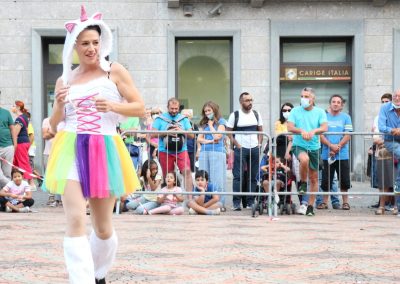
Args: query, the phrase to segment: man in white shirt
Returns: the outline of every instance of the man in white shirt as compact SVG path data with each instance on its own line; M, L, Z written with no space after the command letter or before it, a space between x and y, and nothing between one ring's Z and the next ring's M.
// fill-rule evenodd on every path
M232 170L233 176L233 192L241 192L241 179L244 175L245 170L246 168L249 183L248 187L250 192L256 192L256 188L257 184L256 177L259 171L259 166L260 148L263 138L262 134L239 134L229 135L231 143L234 147L234 165ZM247 132L262 131L262 120L259 112L252 109L253 105L253 98L249 93L245 92L240 95L239 100L242 108L232 113L231 113L226 126L227 131ZM241 210L241 197L233 195L233 210L237 211ZM254 202L254 196L247 196L246 198L247 208L251 208Z

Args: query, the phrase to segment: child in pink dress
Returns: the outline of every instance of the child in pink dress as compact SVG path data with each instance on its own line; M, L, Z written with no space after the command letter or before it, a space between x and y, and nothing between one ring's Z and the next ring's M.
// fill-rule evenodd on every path
M169 172L166 176L166 186L159 191L164 192L168 192L168 194L161 194L157 195L157 202L161 204L158 208L153 209L148 212L150 215L155 214L163 214L176 215L180 215L184 213L184 207L179 203L183 202L184 198L182 194L179 194L183 191L179 186L179 182L177 179L175 172Z

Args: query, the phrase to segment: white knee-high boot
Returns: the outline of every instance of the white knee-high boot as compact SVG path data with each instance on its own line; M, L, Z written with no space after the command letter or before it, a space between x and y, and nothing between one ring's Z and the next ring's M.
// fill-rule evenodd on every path
M112 265L115 259L118 245L118 239L114 230L110 238L103 240L97 237L93 230L90 236L90 241L92 256L94 264L95 278L100 279L105 278L108 271Z
M83 236L79 237L64 237L64 255L69 276L69 282L72 284L82 284L84 283L91 284L95 281L93 260L89 243L87 236Z

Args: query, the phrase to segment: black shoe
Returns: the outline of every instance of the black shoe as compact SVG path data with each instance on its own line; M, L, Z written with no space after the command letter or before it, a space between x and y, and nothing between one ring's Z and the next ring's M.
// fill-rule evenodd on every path
M308 205L306 213L306 216L314 216L315 214L313 208L313 206L312 205Z
M379 208L379 202L375 204L370 206L372 208Z
M98 284L106 284L105 278L101 278L103 279L95 279L95 283Z

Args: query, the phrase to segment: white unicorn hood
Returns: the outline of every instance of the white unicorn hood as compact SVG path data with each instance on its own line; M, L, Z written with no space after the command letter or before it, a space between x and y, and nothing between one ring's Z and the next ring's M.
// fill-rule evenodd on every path
M90 26L95 25L99 26L101 31L100 42L100 55L99 53L100 67L106 72L110 70L110 67L108 63L105 58L111 53L112 47L112 33L109 27L103 22L102 18L102 14L97 12L88 18L84 7L82 4L81 9L81 15L79 19L72 21L66 22L64 25L67 31L63 52L63 70L62 79L64 84L68 84L70 78L70 74L72 70L72 59L74 47L78 36L86 27Z

